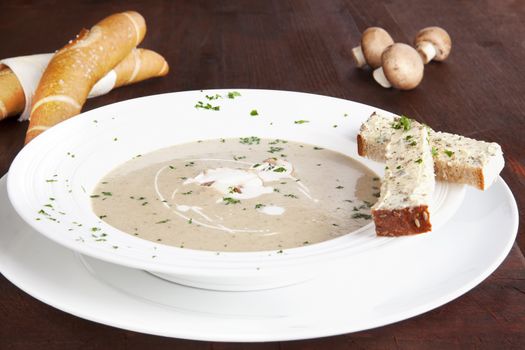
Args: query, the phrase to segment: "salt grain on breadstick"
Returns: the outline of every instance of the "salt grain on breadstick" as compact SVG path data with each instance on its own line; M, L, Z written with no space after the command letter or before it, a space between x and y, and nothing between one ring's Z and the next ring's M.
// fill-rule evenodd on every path
M73 40L55 54L44 72L37 89L33 101L30 124L26 136L26 144L48 128L79 113L92 87L99 80L127 56L136 45L142 41L146 31L145 19L137 12L130 11L112 15L102 20L89 30L84 30Z

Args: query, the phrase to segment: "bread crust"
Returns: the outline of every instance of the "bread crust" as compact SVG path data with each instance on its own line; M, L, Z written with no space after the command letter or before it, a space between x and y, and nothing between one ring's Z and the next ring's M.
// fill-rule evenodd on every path
M372 213L376 228L376 234L379 236L391 236L395 237L400 236L418 234L431 231L432 227L430 220L430 214L427 205L421 205L421 206L389 210L372 210Z
M366 142L363 137L359 134L358 133L357 138L358 154L363 157L366 156L367 152L366 151Z

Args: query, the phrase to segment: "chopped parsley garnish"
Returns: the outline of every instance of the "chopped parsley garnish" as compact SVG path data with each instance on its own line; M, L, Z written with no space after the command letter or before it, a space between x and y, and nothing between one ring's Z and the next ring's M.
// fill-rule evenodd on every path
M279 173L287 171L286 170L286 168L282 167L280 167L273 170L275 172L279 172Z
M229 99L234 99L235 97L239 97L242 95L239 92L235 91L231 91L230 93L229 91L227 95Z
M448 150L444 150L444 152L448 157L452 157L453 156L455 152Z
M114 136L113 141L118 141L118 139L119 138L115 137Z
M315 150L323 150L323 148L315 146L312 148Z
M438 154L438 149L434 147L433 146L431 152L433 157L437 156Z
M339 126L337 125L333 125L333 128L337 128Z
M103 192L101 193L105 196L112 196L112 193L110 192Z
M175 166L169 165L169 168L173 170L177 169L174 167Z
M352 216L352 218L357 219L362 219L369 220L373 217L371 215L362 213L354 213Z
M259 209L265 207L265 204L262 204L260 203L255 205L255 209Z
M397 169L401 169L401 165L399 165L395 168Z
M407 135L405 138L406 141L410 141L408 140L412 139L412 135Z
M192 218L191 217L188 221L188 224L192 224L193 222ZM185 246L181 245L181 249L182 248Z
M280 191L278 188L274 188L273 191L277 193L281 192Z
M100 228L96 227L92 227L91 230L92 232L96 232L102 230Z
M393 128L396 129L402 129L405 131L407 131L411 129L411 120L405 116L401 116L400 118L395 121L392 125Z
M256 168L260 166L262 164L259 163L257 163L253 165L252 168Z
M183 195L189 195L193 192L191 190L189 191L180 193Z
M338 189L343 189L344 187L340 185L339 185L335 188Z
M190 163L185 164L185 168L186 167L194 166L196 164L192 161L188 162Z
M144 206L148 204L148 202L144 202L140 205Z
M281 250L277 251L278 254L282 254L283 252L282 248Z
M294 121L294 124L300 124L309 123L309 120L298 120Z
M296 199L299 197L293 194L287 194L283 196L288 197Z
M222 96L218 94L216 94L212 96L208 95L204 96L209 100L213 100L222 99Z
M415 160L415 163L421 164L423 161L421 158L417 158L419 159Z
M252 137L248 137L240 138L239 142L242 144L246 144L250 145L255 144L260 144L260 139L259 137L251 136Z
M274 153L282 151L283 149L284 148L280 147L271 146L269 150L266 152L273 153Z
M166 223L170 221L170 219L166 219L161 221L156 222L156 224L162 224Z
M412 141L410 144L410 146L416 146L417 144L417 142L416 141Z
M255 109L254 109L250 111L250 115L253 116L258 116L259 114L257 110Z
M49 216L49 214L43 210L42 209L38 211L38 214L40 214L44 215Z
M49 179L45 181L49 183L55 182L59 181L55 179Z
M240 200L232 198L233 197L223 197L223 202L227 205L232 204L236 204L240 203Z
M198 101L196 105L195 104L195 108L200 109L198 108L209 110L219 111L220 110L220 106L213 106L209 103L204 104L202 101Z
M246 159L246 156L233 156L233 158L235 161L239 160Z

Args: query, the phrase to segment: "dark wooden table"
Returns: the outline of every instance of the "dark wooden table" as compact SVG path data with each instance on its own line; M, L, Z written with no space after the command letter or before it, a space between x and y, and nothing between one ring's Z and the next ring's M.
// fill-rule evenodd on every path
M88 27L107 15L121 10L136 9L147 19L148 33L142 45L164 54L171 66L171 73L166 77L119 89L86 103L84 110L135 97L166 92L210 88L262 88L304 91L350 99L414 117L437 129L497 142L502 145L507 163L502 175L511 188L521 208L525 205L525 67L525 2L496 0L474 1L427 1L411 0L359 1L343 0L321 1L114 1L56 1L33 4L29 1L1 1L0 6L0 58L52 51L62 46L84 26ZM54 309L32 298L0 276L0 349L159 349L163 348L206 349L342 349L353 348L478 349L525 348L525 260L522 253L525 248L523 212L519 212L521 225L517 241L508 257L494 274L470 292L442 307L412 319L368 331L314 340L257 344L212 343L172 339L140 334L93 323ZM431 25L440 25L447 29L453 38L453 52L447 63L426 65L424 81L416 90L409 92L382 89L371 79L370 72L354 69L349 49L359 41L361 31L372 24L387 28L397 41L409 43L420 28ZM0 175L5 174L13 158L22 147L27 124L12 119L0 122Z

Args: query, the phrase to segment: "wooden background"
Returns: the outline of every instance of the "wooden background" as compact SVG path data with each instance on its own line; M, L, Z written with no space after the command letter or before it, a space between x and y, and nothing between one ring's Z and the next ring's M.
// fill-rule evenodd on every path
M293 0L276 1L56 1L0 1L0 58L53 51L62 46L84 26L88 28L102 18L114 12L131 9L141 12L147 20L148 32L142 46L163 53L172 68L167 77L119 89L87 103L84 110L135 97L166 92L210 88L260 88L304 91L354 100L413 117L436 129L501 143L507 164L502 175L511 188L521 209L525 200L525 67L525 1L495 0L473 1L423 1L415 0L355 1L349 0L313 1ZM525 261L522 252L525 247L522 210L518 239L509 256L495 273L473 290L449 304L415 318L373 330L321 339L278 343L248 344L212 343L163 338L116 329L80 319L52 308L31 298L0 275L0 349L165 349L348 349L352 348L479 349L525 349ZM410 43L418 30L428 25L439 25L448 30L453 39L453 51L447 63L426 65L424 81L416 90L409 92L382 89L371 79L370 72L354 69L349 49L359 41L361 31L372 25L385 27L397 41ZM5 174L13 158L22 147L27 124L11 119L0 123L0 175Z

